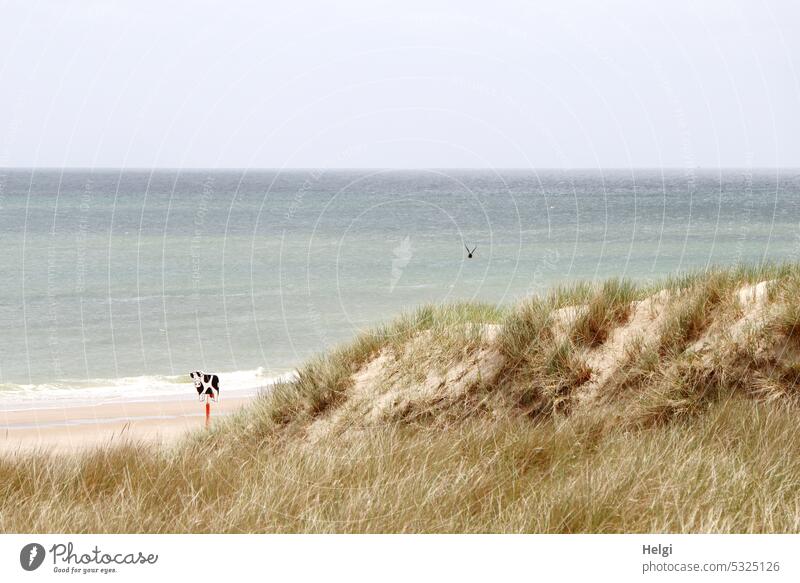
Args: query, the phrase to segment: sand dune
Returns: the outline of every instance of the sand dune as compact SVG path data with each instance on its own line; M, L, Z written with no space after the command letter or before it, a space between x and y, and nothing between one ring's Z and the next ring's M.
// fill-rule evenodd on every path
M292 380L280 383L233 418L219 419L242 404L228 398L214 413L220 430L203 432L202 406L188 394L181 400L0 413L1 528L8 532L385 532L798 532L799 437L797 427L800 362L800 265L715 270L671 278L659 286L616 280L556 289L508 308L476 303L424 306L309 360ZM74 454L42 456L29 454L35 446ZM144 444L89 449L95 444L128 442L139 438ZM196 427L196 439L174 441Z

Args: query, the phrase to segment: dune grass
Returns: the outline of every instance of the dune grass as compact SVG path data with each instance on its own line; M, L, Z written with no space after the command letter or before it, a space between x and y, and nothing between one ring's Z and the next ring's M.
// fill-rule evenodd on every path
M636 432L607 428L602 419L580 417L534 423L518 418L496 420L473 419L447 429L396 425L378 428L358 440L335 440L312 445L300 439L265 440L254 450L219 443L209 450L201 439L172 452L132 446L103 450L56 462L44 457L0 461L0 496L4 501L0 527L5 532L558 532L795 532L800 528L797 501L800 497L800 435L796 430L797 408L735 399L716 402L705 414Z
M586 311L577 320L573 325L572 334L573 340L578 343L589 346L597 346L605 342L611 328L627 320L632 300L639 299L637 289L632 282L612 279L603 283L589 300Z
M383 349L390 346L398 350L406 346L413 337L423 332L429 332L433 338L430 344L435 345L442 354L442 364L446 364L453 353L468 349L480 338L484 324L496 324L502 320L504 312L501 307L479 303L458 303L439 306L424 306L408 314L403 315L393 322L362 333L354 340L327 353L314 357L300 369L297 379L291 382L282 382L275 386L270 399L270 418L278 423L287 422L298 417L308 418L318 416L340 401L352 382L352 375L370 359L374 357ZM409 366L413 365L413 359L409 359Z
M797 431L798 403L800 316L790 299L797 297L800 267L786 265L713 271L674 279L654 287L613 280L599 286L580 284L504 309L478 304L426 306L305 364L296 381L283 383L210 431L193 434L171 449L129 443L65 456L44 454L0 457L0 532L799 532L800 520L800 435ZM405 383L490 348L503 363L496 377L479 381L466 392L458 415L446 415L439 409L381 423L358 425L358 430L309 440L308 428L347 402L355 373L381 354L391 353ZM626 323L633 303L660 289L669 290L664 319L653 344L633 346L605 394L590 406L576 406L573 397L591 377L585 354L601 345L613 329ZM760 351L727 343L701 355L691 349L701 338L742 316L734 295L739 286L774 279L769 296L775 317L752 340L772 348ZM553 331L555 311L575 305L586 305L563 336ZM493 342L486 340L486 327L497 327Z

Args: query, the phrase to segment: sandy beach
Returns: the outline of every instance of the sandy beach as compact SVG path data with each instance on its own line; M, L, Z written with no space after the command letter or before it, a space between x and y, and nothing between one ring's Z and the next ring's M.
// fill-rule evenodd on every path
M61 453L74 452L97 446L125 440L141 441L169 445L190 431L204 429L204 405L190 395L184 397L172 396L159 401L137 402L131 401L105 402L75 406L55 407L50 402L46 408L33 406L29 403L17 410L0 410L0 453L27 452L35 449ZM238 395L222 399L219 404L212 404L211 422L239 409L251 401L254 395Z

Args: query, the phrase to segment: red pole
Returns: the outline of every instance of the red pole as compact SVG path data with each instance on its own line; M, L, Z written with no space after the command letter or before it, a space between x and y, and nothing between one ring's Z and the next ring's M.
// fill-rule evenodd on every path
M210 403L207 399L205 407L205 427L208 429L210 426Z

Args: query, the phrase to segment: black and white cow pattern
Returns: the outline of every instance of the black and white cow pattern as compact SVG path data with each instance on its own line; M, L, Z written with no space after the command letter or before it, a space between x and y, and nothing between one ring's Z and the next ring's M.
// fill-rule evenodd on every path
M219 399L219 377L215 374L208 374L201 371L192 371L189 375L193 381L201 402L205 401L206 396L210 397L212 401L217 402Z

